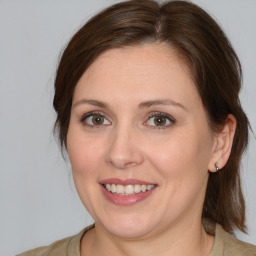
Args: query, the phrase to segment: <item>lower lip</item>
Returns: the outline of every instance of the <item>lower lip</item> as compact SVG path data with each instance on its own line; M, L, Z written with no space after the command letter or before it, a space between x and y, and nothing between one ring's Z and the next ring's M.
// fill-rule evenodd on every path
M128 206L133 205L145 199L150 196L153 191L154 191L156 187L148 191L135 194L131 195L120 195L112 193L105 189L105 188L102 184L101 186L103 193L108 200L113 203L117 205Z

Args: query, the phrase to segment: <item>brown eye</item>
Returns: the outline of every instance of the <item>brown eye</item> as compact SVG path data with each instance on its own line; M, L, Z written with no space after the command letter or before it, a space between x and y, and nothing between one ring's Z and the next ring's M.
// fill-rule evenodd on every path
M111 124L111 122L106 119L103 115L95 113L96 114L93 113L89 114L83 117L81 121L89 126L106 126Z
M175 119L168 115L163 113L155 113L157 114L152 114L149 118L145 124L148 126L152 126L154 128L166 128L175 123Z
M94 125L102 125L104 122L104 117L99 115L96 115L92 116L92 121Z
M164 126L165 125L167 120L166 121L167 118L163 116L158 116L154 117L154 124L157 126Z

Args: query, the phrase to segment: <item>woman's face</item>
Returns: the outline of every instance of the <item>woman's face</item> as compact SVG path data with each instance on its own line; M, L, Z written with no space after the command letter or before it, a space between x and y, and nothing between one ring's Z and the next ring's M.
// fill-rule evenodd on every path
M205 192L208 178L208 171L214 151L215 137L208 124L207 117L200 98L186 66L176 53L165 45L160 43L126 48L109 50L100 55L81 77L75 89L69 128L67 136L67 147L72 167L75 184L80 198L98 226L115 235L128 238L135 238L153 235L170 228L191 226L196 221L200 221Z

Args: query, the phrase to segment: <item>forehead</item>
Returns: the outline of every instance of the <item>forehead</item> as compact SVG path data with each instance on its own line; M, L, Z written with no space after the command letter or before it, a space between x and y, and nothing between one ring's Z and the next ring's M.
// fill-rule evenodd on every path
M133 75L146 74L149 78L158 72L164 73L165 71L168 72L175 69L182 69L184 73L190 76L191 74L183 58L173 49L165 43L152 43L150 44L146 44L135 46L129 46L120 48L116 48L107 50L100 55L87 69L84 74L84 78L90 78L95 72L97 69L97 78L101 71L106 75L105 71L111 72L119 71L123 71L128 75ZM156 71L150 73L147 71L152 71L152 67ZM118 77L120 78L123 73L119 73Z
M142 97L147 98L169 96L174 97L178 100L185 96L190 97L194 96L195 99L200 100L195 86L191 77L191 73L184 60L179 54L164 43L154 43L137 46L129 47L108 50L104 52L92 63L79 80L75 89L74 98L77 99L83 94L87 97L98 97L103 99L116 97L126 99L132 96L133 99Z

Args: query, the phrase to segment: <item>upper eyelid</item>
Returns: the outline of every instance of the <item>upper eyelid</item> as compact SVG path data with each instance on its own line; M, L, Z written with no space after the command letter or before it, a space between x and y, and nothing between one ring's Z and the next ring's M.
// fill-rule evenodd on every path
M149 129L162 130L170 128L170 127L176 123L176 119L170 115L165 113L159 112L154 112L156 113L152 112L154 113L150 113L147 119L143 124L145 124L145 126ZM157 116L164 117L168 119L170 123L171 124L161 126L153 125L147 125L146 122L148 122L150 118L155 117Z
M89 111L91 112L84 113L82 116L81 120L84 120L86 118L97 114L100 115L109 120L110 118L107 114L101 111Z
M82 115L81 119L80 117L80 122L85 124L82 125L84 125L91 128L103 128L112 124L112 122L105 116L106 114L100 111L91 111L89 112L88 112ZM109 122L111 123L109 124L99 124L101 125L90 124L84 121L88 118L94 116L94 115L98 115L104 118Z
M162 112L152 112L148 114L148 118L149 116L150 118L156 116L161 116L169 118L171 121L175 122L176 120L174 117L169 114Z
M177 122L176 121L176 119L172 116L169 114L162 112L158 111L154 111L152 112L151 112L146 115L147 119L143 124L147 122L149 118L151 118L155 116L162 116L167 118L173 123ZM97 114L102 116L107 119L107 120L111 122L111 119L109 115L101 111L90 111L90 112L83 114L81 118L81 121L84 121L86 118Z
M169 117L174 120L175 120L175 118L169 114L162 112L158 111L154 111L149 113L148 112L147 117L151 117L159 115L160 116L164 116ZM110 118L111 117L107 114L101 111L90 111L85 113L81 116L83 117L87 117L91 115L98 114L104 116L102 117L106 117Z

